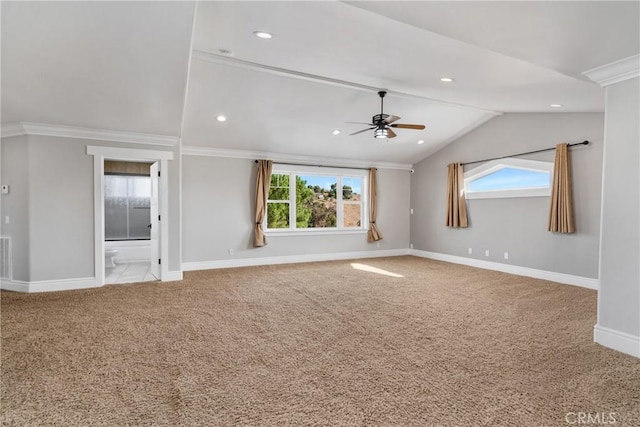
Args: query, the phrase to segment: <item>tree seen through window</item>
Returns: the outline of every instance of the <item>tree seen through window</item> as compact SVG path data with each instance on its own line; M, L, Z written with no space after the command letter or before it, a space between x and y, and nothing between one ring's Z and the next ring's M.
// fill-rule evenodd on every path
M323 175L276 173L271 176L267 213L267 229L289 229L334 228L338 227L338 206L341 205L343 220L340 228L351 227L361 227L361 196L362 178L358 177L354 178ZM339 179L343 180L341 195L337 192ZM291 227L290 216L295 216L295 227ZM295 205L291 207L292 199L291 190L295 195ZM290 185L291 179L295 179L295 189Z

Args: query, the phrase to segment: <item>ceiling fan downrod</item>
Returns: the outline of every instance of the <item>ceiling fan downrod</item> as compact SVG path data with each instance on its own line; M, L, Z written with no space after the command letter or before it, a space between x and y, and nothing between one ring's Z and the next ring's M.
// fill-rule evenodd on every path
M374 115L372 119L373 124L377 125L379 129L384 129L384 120L388 118L389 116L384 114L383 110L384 104L384 98L387 93L386 91L382 90L378 92L378 94L381 99L381 110L380 114Z
M385 91L379 91L378 94L380 96L381 100L381 115L383 112L383 106L384 98L387 92Z

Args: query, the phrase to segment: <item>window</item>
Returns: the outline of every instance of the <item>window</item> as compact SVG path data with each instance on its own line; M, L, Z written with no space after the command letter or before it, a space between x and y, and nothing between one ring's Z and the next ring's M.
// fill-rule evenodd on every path
M150 239L150 230L148 226L150 222L151 178L147 176L104 175L105 187L105 240L141 240Z
M292 231L299 232L344 231L353 231L364 230L364 211L363 196L366 183L366 171L350 171L346 175L335 169L311 167L299 167L295 170L279 169L274 168L271 177L269 195L267 203L266 230L277 232Z
M362 177L343 177L342 182L343 219L343 227L347 228L352 227L360 227L362 223Z
M464 174L465 196L468 199L493 198L524 197L550 196L553 162L546 162L509 158L489 162L479 167L470 170Z

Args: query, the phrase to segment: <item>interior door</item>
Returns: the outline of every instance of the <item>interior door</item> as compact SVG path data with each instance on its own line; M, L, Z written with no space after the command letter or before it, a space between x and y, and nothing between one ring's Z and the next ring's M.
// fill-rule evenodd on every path
M150 216L150 232L151 254L151 272L157 279L161 279L160 266L161 261L160 256L160 220L161 220L159 212L159 172L159 162L155 162L151 166L150 172L151 182Z

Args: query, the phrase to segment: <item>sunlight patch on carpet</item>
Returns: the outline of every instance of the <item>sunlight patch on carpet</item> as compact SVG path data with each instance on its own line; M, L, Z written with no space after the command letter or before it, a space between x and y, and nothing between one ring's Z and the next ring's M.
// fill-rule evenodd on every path
M394 277L402 278L405 276L395 273L391 272L375 267L364 264L358 263L351 263L352 268L357 270L364 271L387 276Z

